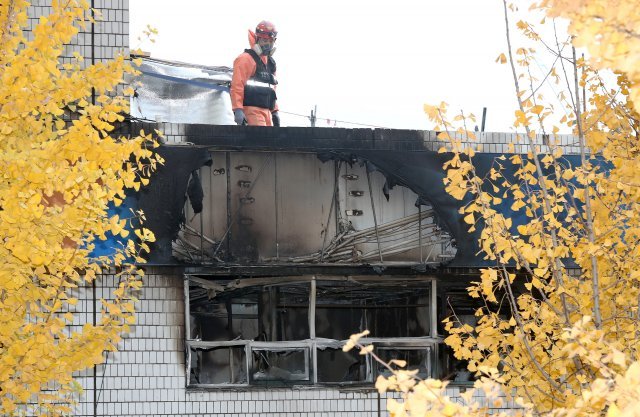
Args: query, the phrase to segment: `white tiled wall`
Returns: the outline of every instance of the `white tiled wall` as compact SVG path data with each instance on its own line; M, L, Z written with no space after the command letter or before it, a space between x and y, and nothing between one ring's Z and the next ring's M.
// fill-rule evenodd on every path
M470 147L479 152L492 153L518 153L527 154L531 149L531 145L525 133L483 132L474 132L476 138L472 139L464 135L452 134L454 138L461 140L464 148ZM545 135L537 134L532 142L538 153L549 153L549 145L553 151L556 147L561 148L564 154L580 154L579 141L577 136L565 134L549 135ZM431 150L437 150L443 146L447 149L452 149L448 142L439 138L432 144L436 145ZM513 143L513 147L509 146Z
M86 28L80 31L63 53L63 61L77 51L85 58L85 64L91 64L91 59L93 55L96 62L109 59L120 52L127 53L129 40L129 0L87 0L90 5L100 13L102 19L94 24L87 23ZM50 11L51 0L32 0L28 15L29 19L27 30L29 36L41 16L46 16Z
M185 389L184 315L183 277L179 270L149 269L144 280L144 287L139 296L137 323L122 342L118 353L109 353L105 365L98 367L96 378L97 391L93 389L93 373L88 371L78 377L86 392L79 398L76 416L94 416L94 395L98 398L95 416L234 416L317 417L321 416L344 417L386 416L386 395L379 397L375 390L351 391L323 388L289 389L254 389L243 391L203 390L195 391ZM108 296L115 285L114 276L106 276L101 279L96 292L98 297ZM90 288L83 292L85 313L82 317L90 321L92 317L92 292ZM448 388L449 395L458 396L458 388Z

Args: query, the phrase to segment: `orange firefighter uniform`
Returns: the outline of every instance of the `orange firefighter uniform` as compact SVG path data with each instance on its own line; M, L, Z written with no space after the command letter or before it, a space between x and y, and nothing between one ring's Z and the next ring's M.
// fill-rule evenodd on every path
M237 110L242 110L248 125L261 126L279 126L279 121L277 99L275 88L277 81L275 76L276 65L271 55L276 50L272 46L277 34L273 25L269 22L263 21L258 24L255 33L249 30L249 42L252 49L247 49L235 59L233 67L233 74L230 93L232 105L237 124L241 122L236 115L241 114ZM257 40L257 36L270 40L270 46L263 48Z

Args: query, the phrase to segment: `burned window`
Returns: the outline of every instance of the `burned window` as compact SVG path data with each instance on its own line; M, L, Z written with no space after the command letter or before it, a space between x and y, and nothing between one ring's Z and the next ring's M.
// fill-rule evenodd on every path
M322 385L353 385L372 384L378 375L385 374L386 368L376 363L368 356L359 355L357 351L344 352L340 349L351 334L367 329L372 333L364 342L373 344L378 356L384 360L401 359L407 362L409 369L419 369L419 377L440 376L438 353L443 339L436 334L435 281L413 278L353 277L281 277L225 280L186 276L185 291L187 306L186 339L188 375L188 386L194 387Z
M308 283L262 287L260 300L261 312L259 320L261 340L270 341L304 340L310 337L308 324L310 283Z
M190 368L194 371L190 373L189 385L228 385L247 384L247 379L245 349L243 345L238 346L202 347L190 346L189 354L190 358Z
M267 385L272 382L310 382L309 361L310 355L310 351L309 347L278 347L265 345L261 347L252 347L252 355L251 374L252 382L257 383L262 383Z
M316 352L317 356L317 379L318 383L334 384L350 384L363 382L372 380L370 366L370 362L367 356L362 355L356 350L352 350L348 352L343 352L341 348L318 348Z
M368 330L376 337L422 337L430 335L430 283L404 283L384 282L370 283L319 281L317 285L316 306L316 337L342 340L354 333Z
M215 288L203 288L203 284L190 283L189 287L190 339L206 341L218 341L245 340L268 341L304 340L309 338L308 314L309 308L308 302L310 283L294 284L284 286L271 286L265 285L228 291L217 292ZM232 285L228 282L210 284L216 286Z
M398 361L402 361L408 365L403 369L412 370L418 370L416 376L422 379L428 378L432 376L432 362L434 358L434 354L432 346L420 347L411 346L407 347L391 346L378 346L376 349L377 354L385 363L389 363L393 360ZM381 363L377 363L377 372L379 375L390 376L391 373L389 369Z

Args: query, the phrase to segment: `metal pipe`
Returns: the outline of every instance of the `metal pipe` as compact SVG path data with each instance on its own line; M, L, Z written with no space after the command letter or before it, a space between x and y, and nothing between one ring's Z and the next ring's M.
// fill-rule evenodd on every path
M385 262L383 260L378 231L378 227L375 208L374 201L372 193L372 189L369 170L365 168L365 172L366 170L369 191L371 204L375 230L376 237L380 261L381 263Z
M322 260L329 254L334 257L340 254L346 254L351 253L351 246L361 243L366 243L366 236L376 229L374 227L357 232L343 232L336 236L325 248L324 253L324 257L321 258L321 252L304 256L295 257L290 259L291 262L317 261ZM391 230L395 228L402 228L407 226L417 219L420 219L432 214L432 209L418 213L378 226L378 232L380 233L389 231L388 234L393 234L401 232L401 230ZM434 224L428 224L421 227L420 232L422 238L437 235ZM425 229L429 230L427 236L423 233ZM407 243L412 242L416 239L405 241ZM396 247L399 245L395 245L391 247Z
M315 339L316 337L315 319L316 305L316 301L317 285L316 278L317 277L313 276L311 281L310 290L310 296L308 308L309 308L309 315L308 313L309 319L310 339Z
M176 240L176 245L181 245L182 249L174 245L172 248L173 251L189 258L193 262L195 262L195 258L193 257L191 251L188 249L190 248L195 251L197 251L200 249L194 244L185 239L178 238L177 242Z
M418 220L418 230L419 236L420 256L420 263L423 263L423 255L422 234L422 216L421 207L422 207L420 203L418 203L418 211L419 209L418 215L419 213Z
M419 214L417 213L412 215L401 218L378 226L378 231L384 231L394 227L405 225L417 220ZM376 229L374 228L367 228L349 235L349 237L358 237L364 234L367 234ZM425 211L422 214L423 218L433 214L433 210Z
M212 244L216 244L217 242L210 238L202 234L202 238L207 242ZM185 224L184 228L189 231L193 233L198 233L198 231L192 227L186 224Z
M185 274L183 284L185 308L185 334L187 340L192 339L190 324L190 296L189 283L189 279Z
M279 228L278 205L278 199L279 195L278 190L278 173L277 158L277 154L273 152L274 166L274 191L275 199L274 197L275 211L275 237L276 255L276 259L279 259L279 241L278 237L279 233Z
M269 287L268 289L270 306L269 307L269 313L271 318L270 341L277 341L277 310L278 298L277 300L278 292L278 287Z
M214 190L214 184L213 186L214 178L213 172L214 162L214 158L217 156L215 152L209 152L210 157L211 155L212 164L209 170L208 183L209 193L208 191L209 200L209 204L208 211L205 211L203 206L203 213L206 212L210 213L209 218L211 235L215 237L216 235L216 220L215 222L216 214L216 206L215 202L219 200L213 196L217 194Z
M220 246L224 242L226 236L226 245L227 249L226 260L229 261L231 254L231 243L232 235L230 231L232 223L232 217L231 213L232 209L231 194L231 177L230 179L231 161L230 152L225 152L226 166L226 184L227 188L226 192L227 204L227 229L222 237L218 246L211 256L215 257Z
M335 174L338 180L338 184L336 192L335 208L334 213L335 211L335 220L336 234L342 233L341 227L341 223L342 217L340 205L340 185L339 178L341 177L342 165L343 167L342 161L337 166L334 161Z
M485 130L485 123L486 119L487 109L486 107L483 107L482 121L481 124L481 132L484 132Z
M437 315L437 283L435 279L431 279L431 304L430 308L431 320L431 327L430 336L436 339L438 335L437 332L437 326L438 322Z
M352 246L346 247L344 246L358 244L358 242L348 242L336 247L334 251L326 251L330 255L326 258L336 263L336 258L345 257L345 259L351 259L353 250ZM418 248L418 244L402 247L415 241L418 239L411 239L386 248L382 253L385 255L399 253ZM319 261L319 254L300 257L290 259L290 262L295 263L299 263ZM369 259L377 255L377 251L375 251L364 253L366 254L360 256L360 259ZM433 245L442 243L447 241L444 240L440 241L435 241L430 248L428 259L433 250ZM398 248L394 250L389 249Z
M383 254L387 255L390 254L400 253L409 250L418 248L418 244L410 244L415 241L416 243L417 239L411 239L395 245L387 247ZM361 259L371 258L376 254L372 251L360 256ZM434 242L434 244L441 243L439 242Z
M230 379L230 383L233 383L235 380L235 373L234 366L235 366L234 362L233 349L229 348L228 351L229 355L229 359Z
M200 220L200 261L202 262L204 258L204 223L203 214L202 210L199 214ZM199 180L202 181L202 169L199 169L198 175L200 176Z
M321 263L324 258L326 241L328 233L328 229L329 223L331 216L332 211L336 201L339 173L342 165L342 161L340 161L338 167L338 173L334 173L334 189L332 194L332 198L328 215L327 220L323 233L324 233L323 242L320 259Z

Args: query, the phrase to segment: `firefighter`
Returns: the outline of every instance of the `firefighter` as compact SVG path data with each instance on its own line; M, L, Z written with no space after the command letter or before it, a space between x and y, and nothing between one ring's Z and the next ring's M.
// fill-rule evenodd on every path
M280 126L280 121L275 90L277 83L275 75L276 71L276 64L272 56L275 50L274 46L277 35L275 25L267 21L261 21L256 27L255 32L249 31L249 41L251 49L247 49L235 59L233 67L233 76L231 86L231 99L235 122L240 125L245 124L256 126Z

